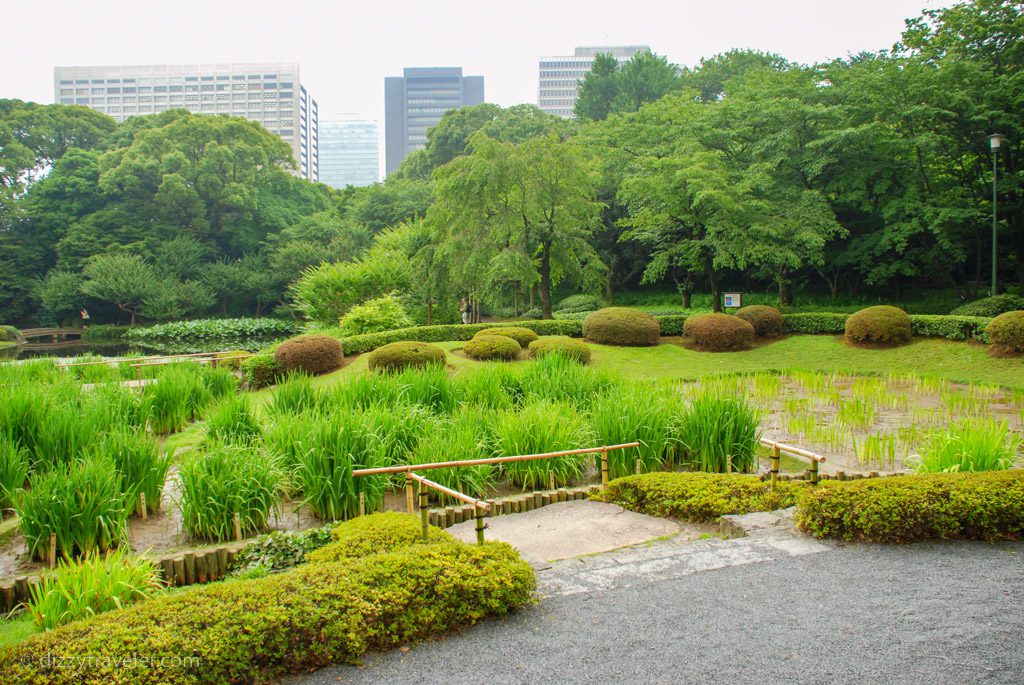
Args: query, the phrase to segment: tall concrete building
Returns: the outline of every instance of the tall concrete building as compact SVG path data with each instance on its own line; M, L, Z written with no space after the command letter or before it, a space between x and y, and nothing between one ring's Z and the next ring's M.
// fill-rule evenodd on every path
M129 117L181 108L197 113L234 115L257 121L290 144L301 175L312 181L319 180L317 103L301 83L298 65L293 63L234 63L220 64L56 67L54 71L54 95L56 103L84 105L121 121Z
M610 54L621 63L627 61L636 54L650 51L649 46L596 46L592 47L576 47L573 56L561 56L541 57L539 63L539 80L538 103L539 108L547 113L569 118L574 117L574 107L578 94L580 84L590 70L594 57L598 54Z
M394 172L406 156L425 146L427 130L437 124L443 114L448 110L484 103L484 76L463 76L461 67L433 68L405 68L402 77L385 77L385 142L386 174Z
M351 117L333 117L320 120L319 133L320 181L336 188L343 188L349 185L356 186L372 185L380 180L378 126L376 121L362 120Z

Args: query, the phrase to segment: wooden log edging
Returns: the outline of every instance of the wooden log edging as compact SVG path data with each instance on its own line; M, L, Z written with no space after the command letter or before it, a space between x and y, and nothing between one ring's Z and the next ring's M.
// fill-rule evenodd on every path
M601 486L596 484L569 488L560 488L553 490L524 493L485 501L492 506L486 513L486 517L523 513L555 503L588 499L590 495L601 491ZM474 520L475 508L473 504L429 508L427 519L430 525L443 529L464 522Z
M200 584L224 579L240 550L244 548L245 544L233 543L217 547L186 551L151 559L162 582L171 587L181 587L194 584ZM34 574L19 577L0 584L0 612L5 614L27 603L31 596L31 588L38 585L43 574Z

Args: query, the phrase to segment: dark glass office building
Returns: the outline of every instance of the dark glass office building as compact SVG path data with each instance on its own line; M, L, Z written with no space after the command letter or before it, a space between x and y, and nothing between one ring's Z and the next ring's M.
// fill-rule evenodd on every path
M437 123L447 110L484 103L484 78L480 76L462 76L462 67L405 68L402 77L385 77L385 157L387 175L395 171L407 155L426 146L426 131Z

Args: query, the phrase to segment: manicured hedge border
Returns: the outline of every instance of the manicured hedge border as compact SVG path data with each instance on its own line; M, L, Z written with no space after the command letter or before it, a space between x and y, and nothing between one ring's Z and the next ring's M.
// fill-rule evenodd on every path
M444 540L428 545L419 544L338 562L306 564L286 572L259 579L227 581L172 594L46 632L0 652L0 683L101 684L127 681L138 684L260 682L338 662L352 662L369 649L384 649L474 624L487 616L501 615L530 601L535 587L534 571L505 543L488 543L478 546ZM181 659L197 660L184 668Z
M912 331L915 336L944 338L952 340L964 340L973 339L986 342L985 328L992 319L980 317L941 315L910 315ZM845 313L794 313L784 315L783 332L813 334L844 334L846 321L850 315Z
M770 493L770 484L754 475L656 472L613 480L601 496L603 500L640 513L695 522L712 522L724 515L749 513L755 511L769 511L794 505L799 493L808 487L804 482L795 481L779 482L775 493Z
M1020 539L1024 533L1024 470L1012 470L997 472L948 474L908 475L848 482L827 481L808 491L799 499L794 520L800 528L820 538L896 543L932 539Z

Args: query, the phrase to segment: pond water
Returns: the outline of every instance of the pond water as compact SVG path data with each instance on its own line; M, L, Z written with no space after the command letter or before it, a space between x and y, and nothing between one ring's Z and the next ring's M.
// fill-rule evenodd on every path
M217 340L139 344L120 341L102 342L84 342L77 344L62 343L51 346L36 345L30 346L16 346L0 349L0 359L59 358L77 357L87 355L109 357L181 354L235 350L257 351L277 341L277 339L250 338L243 340Z

